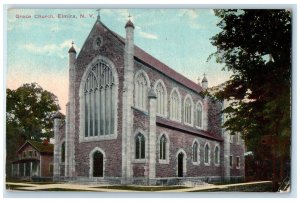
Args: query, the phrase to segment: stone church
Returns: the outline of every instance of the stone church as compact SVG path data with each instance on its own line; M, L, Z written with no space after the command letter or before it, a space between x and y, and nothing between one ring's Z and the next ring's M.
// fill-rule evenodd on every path
M213 89L208 86L208 81L206 77L198 84L185 77L147 53L140 48L134 45L134 24L129 20L125 26L126 34L125 39L103 24L98 16L95 23L78 55L73 45L69 50L69 99L67 106L66 118L63 124L59 111L54 117L54 134L55 138L54 155L54 180L62 180L106 183L117 184L176 184L188 182L197 183L236 179L244 179L244 143L239 134L231 135L221 127L224 118L220 111L226 106L226 102L213 101L204 93Z

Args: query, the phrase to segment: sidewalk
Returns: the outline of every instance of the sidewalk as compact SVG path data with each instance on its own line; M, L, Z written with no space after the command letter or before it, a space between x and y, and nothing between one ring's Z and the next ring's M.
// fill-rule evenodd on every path
M90 185L76 184L42 184L24 183L8 182L5 184L12 185L16 185L21 186L17 188L22 190L13 190L8 189L7 191L37 191L41 190L44 191L48 191L45 189L64 189L68 190L68 189L76 191L76 190L81 191L102 192L143 192L141 191L125 190L121 189L95 188L97 186L108 186L110 185L88 184ZM186 188L187 189L174 189L170 190L156 191L157 192L181 192L200 191L211 189L222 189L234 186L249 185L267 183L271 181L260 181L258 182L240 183L236 184L216 185L209 184ZM30 186L32 187L27 187Z

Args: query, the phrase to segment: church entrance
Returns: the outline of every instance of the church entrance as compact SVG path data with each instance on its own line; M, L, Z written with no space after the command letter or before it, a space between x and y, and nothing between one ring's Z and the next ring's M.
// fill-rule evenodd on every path
M183 161L184 155L181 151L178 155L177 160L178 158L178 177L183 177Z
M96 151L93 156L93 177L103 177L103 155L100 151Z

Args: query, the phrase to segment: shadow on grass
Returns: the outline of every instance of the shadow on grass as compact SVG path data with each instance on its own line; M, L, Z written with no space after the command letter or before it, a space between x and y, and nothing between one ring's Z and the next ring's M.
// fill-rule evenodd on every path
M171 190L184 189L189 187L181 186L176 186L164 187L160 187L152 186L154 187L142 186L101 186L97 187L93 187L93 188L110 189L124 190L133 191L156 191Z
M18 185L6 184L6 189L9 190L17 190L22 187L34 187L30 185Z

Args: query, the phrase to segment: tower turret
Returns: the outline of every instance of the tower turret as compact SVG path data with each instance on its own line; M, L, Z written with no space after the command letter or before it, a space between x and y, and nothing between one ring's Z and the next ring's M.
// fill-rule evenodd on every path
M203 90L207 90L208 86L208 81L206 77L206 74L204 74L204 76L202 80L202 86Z
M73 177L75 173L75 157L74 153L75 153L74 149L75 147L74 143L75 133L75 89L76 59L76 51L74 47L74 43L72 40L72 45L68 52L69 54L69 98L68 96L69 101L67 106L66 129L66 155L65 160L65 176L68 177Z
M133 103L133 83L134 61L134 26L130 19L131 16L129 14L129 19L125 26L126 32L126 36L124 54L124 77L123 100L123 104L122 131L124 131L122 137L122 173L123 183L129 183L132 178L131 149L132 147L131 142L131 138L133 131L132 132L133 124L133 113L132 109Z

